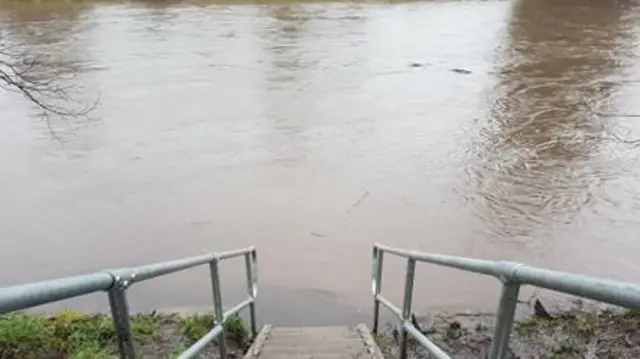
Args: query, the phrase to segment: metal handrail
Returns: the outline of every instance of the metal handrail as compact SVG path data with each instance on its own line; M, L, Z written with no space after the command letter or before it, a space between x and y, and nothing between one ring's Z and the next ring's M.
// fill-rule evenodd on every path
M114 269L90 274L0 288L0 315L11 312L101 291L107 291L117 337L119 351L121 359L136 359L136 353L132 337L129 309L126 291L132 284L177 272L209 263L214 306L214 326L211 330L179 356L179 359L195 358L213 339L218 339L221 359L226 359L226 344L224 338L224 326L230 318L248 306L252 337L257 335L255 304L258 292L257 285L257 252L254 247L243 249L203 255L131 268ZM219 264L222 260L245 256L245 262L248 297L229 310L224 312L220 285Z
M407 347L407 334L411 335L437 359L450 359L451 357L423 334L411 322L413 288L415 277L415 266L418 261L444 266L470 272L496 277L503 283L489 359L503 359L507 357L509 338L513 324L519 291L522 285L530 285L624 307L636 309L640 309L640 286L632 284L538 268L515 262L482 260L393 248L376 243L373 248L372 291L374 299L374 318L372 331L375 335L378 331L380 302L401 321L400 336L400 358L405 359ZM403 308L398 308L380 294L384 252L407 258L407 265L404 291Z

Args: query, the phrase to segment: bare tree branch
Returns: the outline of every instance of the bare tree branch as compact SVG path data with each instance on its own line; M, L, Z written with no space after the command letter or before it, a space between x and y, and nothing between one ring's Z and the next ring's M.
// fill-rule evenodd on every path
M88 105L83 104L72 95L75 86L71 83L77 74L72 66L61 66L50 58L43 55L34 55L9 44L0 33L0 90L18 93L23 96L39 110L41 116L46 119L51 133L55 135L50 122L53 116L66 122L75 119L90 119L90 114L97 106L100 100L99 96Z

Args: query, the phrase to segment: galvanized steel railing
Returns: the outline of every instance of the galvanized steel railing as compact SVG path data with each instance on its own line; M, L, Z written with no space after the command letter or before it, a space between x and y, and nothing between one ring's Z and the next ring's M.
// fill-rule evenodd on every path
M213 319L216 326L178 357L181 359L195 358L210 342L217 338L221 358L226 359L226 347L224 339L224 325L232 315L249 306L249 312L251 331L253 338L257 333L255 310L255 303L257 295L257 251L252 247L243 249L219 253L212 253L204 255L132 268L124 268L85 275L8 287L0 288L0 314L32 307L101 291L107 291L117 336L120 358L125 359L133 359L137 357L132 337L129 309L126 291L132 284L209 263L215 315ZM227 311L223 310L219 271L219 261L240 256L245 256L247 287L247 298Z
M425 253L389 247L374 243L373 252L372 290L374 298L374 311L373 334L378 332L380 302L401 321L400 336L400 358L405 359L407 347L407 333L411 335L437 359L450 359L451 357L419 331L411 322L413 288L415 279L415 271L416 261L425 262L495 277L503 283L490 352L490 359L503 359L507 357L509 339L514 319L519 290L522 285L530 285L624 307L640 309L640 286L631 284L537 268L514 262L481 260L445 255ZM403 306L401 310L381 295L381 282L384 252L407 258Z

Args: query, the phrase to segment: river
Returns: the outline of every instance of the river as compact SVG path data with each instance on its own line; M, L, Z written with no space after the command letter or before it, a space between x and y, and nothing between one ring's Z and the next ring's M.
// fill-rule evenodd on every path
M538 0L486 1L356 2L251 2L145 3L5 2L0 5L1 40L72 69L77 76L63 80L83 90L81 99L101 98L91 118L66 121L40 118L28 101L14 93L0 92L0 239L1 286L253 245L258 248L260 272L260 321L278 324L336 324L370 320L370 250L373 242L434 252L492 259L515 260L555 269L637 282L640 271L640 146L640 11L633 1ZM414 305L416 311L459 308L494 309L500 286L493 280L423 264L419 266ZM207 307L212 302L206 267L133 286L129 300L134 310ZM243 261L223 264L223 287L226 307L242 296ZM388 258L382 291L399 305L402 292L403 261ZM95 295L54 305L96 310L108 308L104 295Z

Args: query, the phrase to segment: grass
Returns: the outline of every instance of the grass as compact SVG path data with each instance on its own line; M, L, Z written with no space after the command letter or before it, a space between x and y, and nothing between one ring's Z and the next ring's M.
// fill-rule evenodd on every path
M52 315L42 315L19 312L0 316L0 359L19 358L31 359L42 358L102 359L116 358L117 350L116 332L111 316L102 314L90 315L75 311L68 310ZM183 316L172 314L160 314L139 314L131 316L132 335L137 348L144 357L174 358L214 327L211 313L195 314ZM228 345L242 353L248 345L248 334L240 316L232 316L225 325L225 332Z

